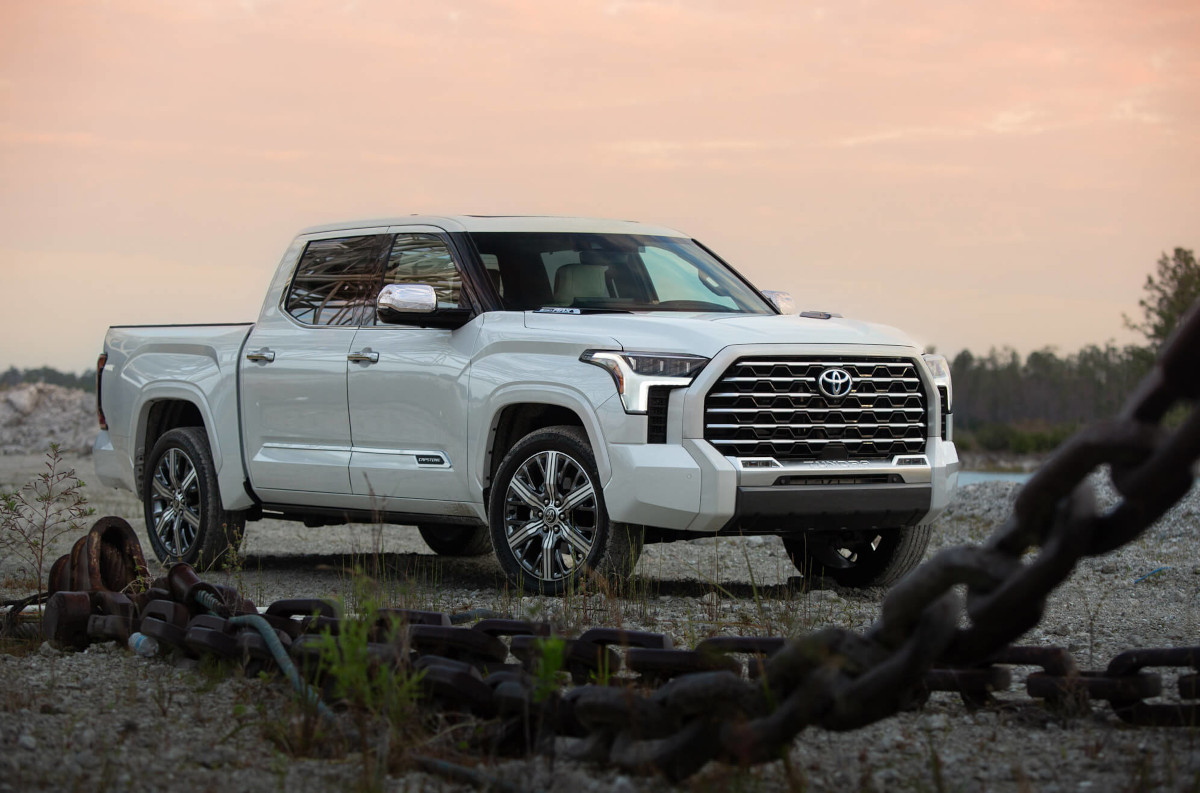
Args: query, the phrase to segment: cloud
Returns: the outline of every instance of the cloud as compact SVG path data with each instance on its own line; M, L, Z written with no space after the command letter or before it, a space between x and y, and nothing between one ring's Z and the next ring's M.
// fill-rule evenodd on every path
M948 127L902 127L868 134L848 137L837 140L834 145L841 147L850 147L869 146L893 141L945 139L974 137L978 134L978 130Z
M1140 99L1128 99L1120 102L1114 107L1110 116L1113 120L1155 125L1164 125L1168 121L1163 115L1144 110Z
M674 140L629 140L604 144L604 148L617 152L636 155L654 155L702 153L760 151L771 148L778 148L782 144L756 140L702 140L696 141Z
M95 135L85 132L60 132L25 130L17 128L7 123L0 123L0 144L52 146L71 148L94 148L102 143Z
M985 130L998 134L1032 134L1046 130L1047 126L1031 124L1037 113L1031 110L1024 109L998 112L992 120L985 125Z
M1043 116L1036 111L1027 109L997 111L986 121L969 123L961 126L921 126L903 127L838 139L834 145L840 147L855 147L868 146L897 141L915 141L972 139L986 136L1033 135L1055 131L1078 125L1082 122L1063 122L1051 123L1037 120Z

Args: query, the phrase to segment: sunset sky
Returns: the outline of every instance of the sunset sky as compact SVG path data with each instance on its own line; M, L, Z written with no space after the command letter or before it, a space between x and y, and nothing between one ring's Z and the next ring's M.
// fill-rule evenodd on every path
M93 365L108 324L253 320L281 253L297 229L320 222L415 213L562 214L645 220L682 229L714 248L763 288L789 289L799 305L892 324L946 353L1009 345L1021 350L1137 340L1122 327L1122 313L1136 314L1143 281L1163 251L1200 243L1200 2L1128 2L690 2L477 0L323 2L231 0L0 0L0 266L7 294L0 320L0 368L49 365L78 371Z

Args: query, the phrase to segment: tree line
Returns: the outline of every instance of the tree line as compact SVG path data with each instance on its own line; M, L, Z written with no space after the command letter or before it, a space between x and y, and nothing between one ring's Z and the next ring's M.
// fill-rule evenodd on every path
M95 391L95 379L96 375L94 370L86 370L79 374L60 371L52 367L46 366L35 368L19 369L15 366L11 366L0 375L0 389L4 389L25 383L46 383L91 392Z
M1013 349L992 350L984 357L965 350L952 359L955 440L963 451L983 450L1034 453L1051 451L1081 425L1116 414L1139 381L1150 371L1154 358L1148 348L1133 346L1117 347L1110 343L1102 347L1090 345L1074 353L1059 356L1052 347L1032 352L1023 358Z
M955 396L954 413L955 439L960 449L1035 453L1052 451L1081 425L1114 416L1152 366L1157 353L1189 308L1200 300L1200 271L1193 250L1176 247L1171 255L1164 253L1143 285L1144 296L1139 302L1141 321L1124 317L1125 326L1145 336L1145 346L1090 345L1060 358L1053 348L1043 348L1022 358L1013 349L992 350L984 357L964 350L952 359L951 368Z

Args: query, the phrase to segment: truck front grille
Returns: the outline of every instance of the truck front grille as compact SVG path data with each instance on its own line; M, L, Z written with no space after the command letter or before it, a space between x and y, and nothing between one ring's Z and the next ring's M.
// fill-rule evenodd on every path
M784 357L755 356L739 359L729 367L707 395L705 405L705 438L727 457L769 457L781 461L810 460L889 460L897 454L923 453L926 449L927 421L926 394L914 360L904 358ZM850 391L840 399L827 396L818 388L819 375L830 369L842 369L850 375Z

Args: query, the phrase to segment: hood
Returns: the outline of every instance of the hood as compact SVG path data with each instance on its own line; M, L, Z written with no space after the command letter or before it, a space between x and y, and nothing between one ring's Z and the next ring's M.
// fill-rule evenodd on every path
M525 312L525 327L559 333L594 335L598 339L613 338L626 350L690 353L711 357L726 346L751 344L878 345L912 348L916 346L908 336L893 327L840 318L820 319L789 315L762 315L668 312L573 314L538 313Z

